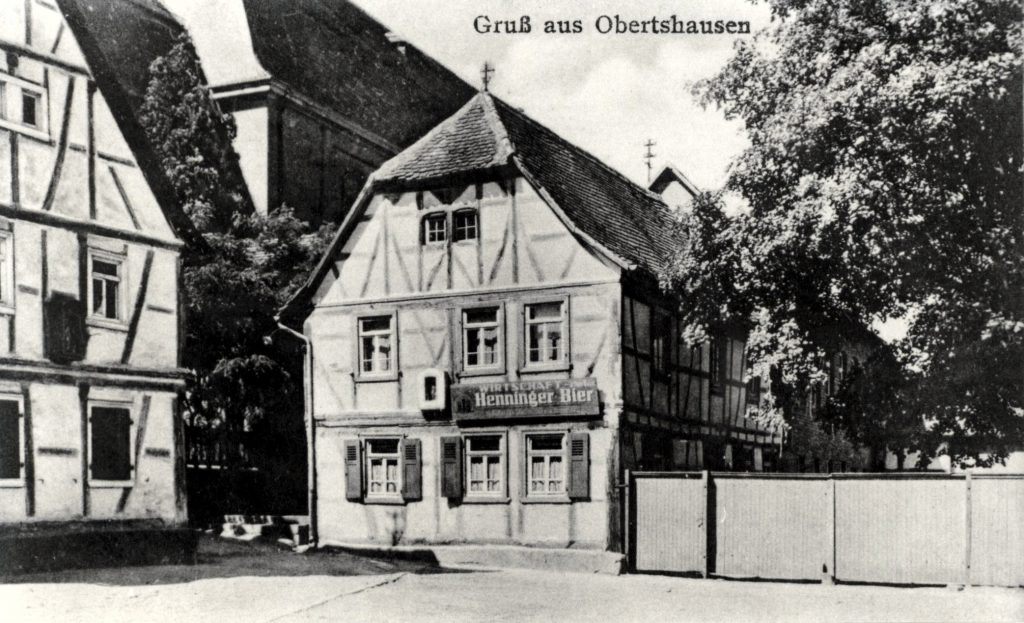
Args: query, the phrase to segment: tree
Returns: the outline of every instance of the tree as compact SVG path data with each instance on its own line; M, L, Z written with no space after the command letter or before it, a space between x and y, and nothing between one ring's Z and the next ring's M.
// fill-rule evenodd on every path
M1024 440L1024 192L1022 168L1022 10L1017 0L770 0L773 24L750 41L740 42L721 72L695 87L701 100L744 122L751 145L734 161L726 187L744 196L750 209L722 226L739 248L720 262L711 257L709 270L729 270L736 283L725 295L743 297L747 310L730 300L718 304L751 325L753 362L778 368L783 385L819 382L824 374L814 336L831 326L869 326L885 318L906 317L910 322L909 334L894 346L902 374L891 396L903 414L916 413L923 421L920 434L890 440L922 452L922 461L944 451L961 465L999 460ZM704 304L688 320L704 327L714 321ZM687 293L687 280L670 268L664 280ZM785 405L777 400L768 406L785 417ZM847 415L841 422L869 421Z
M218 110L202 80L198 59L188 38L184 35L167 54L151 63L149 83L140 116L150 141L158 153L177 196L206 242L207 249L186 248L183 263L183 287L187 310L183 365L190 371L185 405L193 424L243 431L258 425L287 426L301 421L301 357L296 346L281 340L266 340L276 330L275 311L293 294L327 246L329 229L312 230L284 206L267 215L255 213L236 166L237 156L230 145L235 133L234 119Z

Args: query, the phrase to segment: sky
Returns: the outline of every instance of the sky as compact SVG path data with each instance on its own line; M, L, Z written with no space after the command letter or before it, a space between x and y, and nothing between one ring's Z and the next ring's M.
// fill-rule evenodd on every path
M654 140L654 170L672 162L704 190L721 187L730 161L746 144L740 123L726 121L718 109L703 110L691 94L691 84L714 74L730 56L734 42L743 35L599 34L594 24L601 15L620 16L623 20L677 17L681 20L749 20L752 32L770 23L767 7L744 0L419 0L354 0L356 4L418 48L435 58L473 85L481 85L480 70L486 60L496 68L489 90L572 142L579 145L639 183L645 183L644 142ZM525 15L531 17L532 33L480 34L474 28L475 19L483 15L492 21L519 19ZM543 21L581 19L584 33L570 35L543 34Z

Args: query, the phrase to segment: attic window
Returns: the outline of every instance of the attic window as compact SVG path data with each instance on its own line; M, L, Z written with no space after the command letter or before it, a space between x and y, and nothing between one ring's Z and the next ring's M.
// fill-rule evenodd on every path
M424 244L434 244L447 242L447 215L443 212L426 216L423 220L423 232L422 239Z
M475 240L479 237L478 216L477 210L473 209L462 209L454 212L454 242L458 242L466 240Z

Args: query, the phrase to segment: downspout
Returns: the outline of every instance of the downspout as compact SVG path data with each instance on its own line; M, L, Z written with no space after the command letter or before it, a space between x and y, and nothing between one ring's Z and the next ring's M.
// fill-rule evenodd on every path
M278 328L296 337L304 343L306 354L304 365L304 413L307 438L307 492L308 508L310 519L310 545L316 547L318 543L317 486L316 457L316 432L313 406L314 390L312 381L313 363L313 356L312 343L306 336L283 324L278 317L277 322Z

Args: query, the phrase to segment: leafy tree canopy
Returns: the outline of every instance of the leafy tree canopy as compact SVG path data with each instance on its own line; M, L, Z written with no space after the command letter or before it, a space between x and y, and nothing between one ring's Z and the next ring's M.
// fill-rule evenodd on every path
M839 418L857 440L876 439L880 431L919 429L917 434L886 437L891 449L905 443L927 460L941 450L965 465L997 460L1024 442L1024 179L1022 172L1022 8L1017 0L770 0L773 24L749 41L740 42L722 71L694 89L699 99L744 122L751 145L734 161L726 189L743 195L750 209L732 219L723 214L712 196L698 202L685 228L692 241L663 278L684 295L694 331L724 319L741 320L751 328L751 360L762 377L773 367L779 373L761 408L783 418L788 409L783 388L823 380L821 334L831 327L866 326L893 316L909 318L909 334L894 345L900 383L886 399L895 401L882 421L860 401L860 415Z
M301 357L296 348L282 340L265 340L276 329L275 312L289 298L327 246L329 229L313 230L284 206L267 215L255 213L236 165L237 157L230 145L236 131L233 119L218 109L202 80L197 56L188 38L183 36L166 55L154 61L150 68L151 78L141 110L141 120L181 203L204 238L209 249L186 249L183 265L183 292L187 307L183 365L191 371L186 404L193 422L237 428L250 427L272 413L286 420L301 410Z

